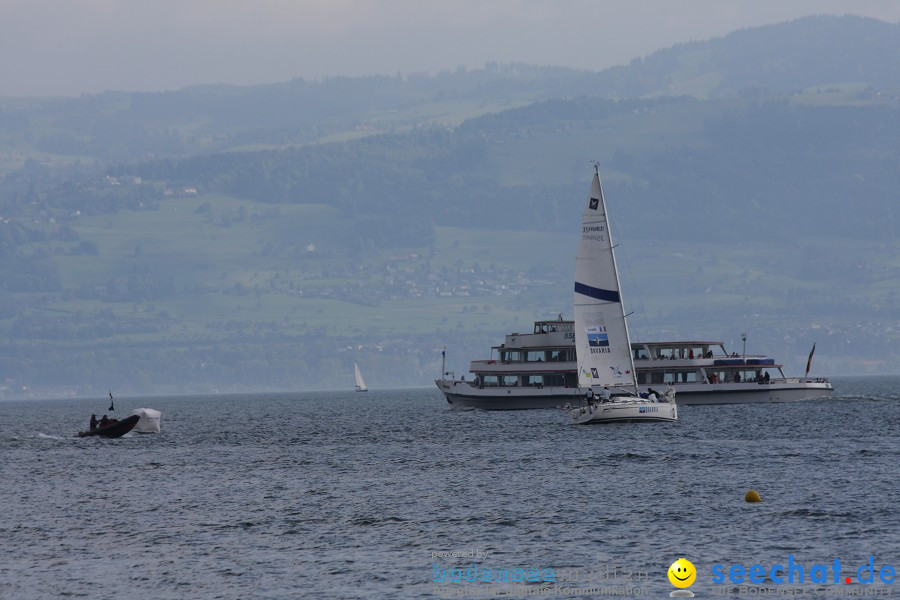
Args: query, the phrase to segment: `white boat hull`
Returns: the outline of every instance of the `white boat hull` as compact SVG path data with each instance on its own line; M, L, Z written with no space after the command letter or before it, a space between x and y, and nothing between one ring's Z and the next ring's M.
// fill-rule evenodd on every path
M468 382L453 380L436 380L435 382L452 408L494 410L516 410L558 408L579 402L581 397L576 388L555 387L533 388L479 388Z
M832 386L826 381L781 381L768 383L674 384L676 404L684 405L708 405L794 402L829 397L832 393ZM468 382L453 380L436 380L436 384L452 408L495 410L515 410L553 408L579 403L583 397L576 388L556 387L532 388L477 387Z
M573 423L580 424L593 424L623 422L673 422L677 420L677 404L667 402L633 401L629 400L600 403L572 410L570 414Z
M793 402L830 397L833 391L831 384L827 382L806 381L761 383L688 384L675 385L677 403L684 405L702 405Z

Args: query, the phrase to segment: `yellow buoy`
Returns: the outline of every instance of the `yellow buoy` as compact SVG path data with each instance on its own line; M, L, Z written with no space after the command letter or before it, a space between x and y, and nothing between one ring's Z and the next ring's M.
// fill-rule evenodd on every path
M744 498L746 502L761 502L761 498L759 494L756 490L750 489L752 490L747 491Z

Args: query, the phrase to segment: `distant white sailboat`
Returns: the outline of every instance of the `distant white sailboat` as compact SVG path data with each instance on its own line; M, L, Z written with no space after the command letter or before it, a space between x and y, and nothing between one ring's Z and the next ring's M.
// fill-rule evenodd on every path
M355 388L357 392L366 392L368 389L363 378L360 370L357 363L354 364L355 372L355 376L356 384Z
M645 399L637 395L637 383L630 342L620 291L619 281L604 198L599 177L599 169L596 165L588 201L583 212L576 263L574 291L574 327L579 389L586 401L585 405L571 412L572 421L579 424L627 421L675 421L678 415L673 392L664 397L650 397Z

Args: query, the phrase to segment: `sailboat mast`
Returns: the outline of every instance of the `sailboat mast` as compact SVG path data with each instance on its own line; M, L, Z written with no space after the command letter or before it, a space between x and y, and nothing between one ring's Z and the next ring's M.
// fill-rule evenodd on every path
M600 186L600 201L602 206L603 218L605 223L607 234L609 237L615 285L616 289L621 291L621 287L614 248L615 245L609 225L609 221L605 199L605 195L602 188L602 181L599 176L599 163L594 163L595 170ZM627 347L629 355L631 377L635 391L638 392L638 387L635 368L634 367L629 331L623 303L623 321Z

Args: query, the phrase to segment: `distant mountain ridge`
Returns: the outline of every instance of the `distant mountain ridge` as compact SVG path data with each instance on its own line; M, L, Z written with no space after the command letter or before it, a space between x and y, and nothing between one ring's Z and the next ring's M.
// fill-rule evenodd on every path
M791 93L808 88L846 82L885 88L900 86L900 26L869 18L820 16L738 31L712 40L681 44L600 72L516 64L489 63L483 69L446 71L433 75L420 74L303 80L253 86L205 85L158 93L108 92L80 97L0 100L0 131L41 153L87 156L109 162L139 160L147 156L181 156L263 144L274 146L332 141L334 136L389 132L427 124L454 125L467 118L531 102L580 96L625 98L666 95L691 95L702 98Z
M900 86L900 25L858 16L811 16L784 23L740 30L711 40L679 44L633 60L628 65L610 68L598 74L596 89L605 89L607 94L623 97L678 93L688 93L692 90L706 89L706 96L719 97L763 90L770 94L788 93L814 86L847 82L874 83L884 87Z

